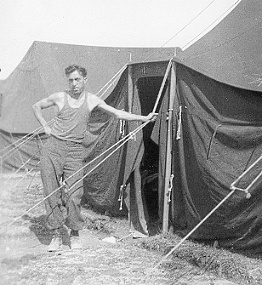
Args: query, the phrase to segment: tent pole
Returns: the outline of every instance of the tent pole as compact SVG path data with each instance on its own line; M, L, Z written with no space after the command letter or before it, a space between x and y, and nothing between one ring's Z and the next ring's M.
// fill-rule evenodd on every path
M128 103L127 110L130 114L132 111L133 91L133 85L132 70L132 66L130 65L128 65L127 69L128 69L127 81L127 85ZM132 227L132 221L131 214L132 216L131 209L131 197L130 193L131 189L129 187L129 191L127 192L128 198L127 196L126 202L129 204L127 205L128 211L128 219L129 229L133 228ZM130 126L128 123L127 125L128 129ZM125 182L126 181L123 181L123 185ZM125 180L125 177L124 178Z
M132 67L130 64L128 67L128 81L127 85L128 91L128 112L130 113L132 112L132 108L133 94L133 86L132 71Z
M165 173L164 191L163 208L163 218L162 229L163 233L167 233L168 232L169 222L169 207L172 187L172 183L173 175L171 174L172 168L172 132L173 110L173 106L176 89L176 74L175 65L174 63L172 64L171 73L170 85L169 100L167 118L167 141L166 150Z

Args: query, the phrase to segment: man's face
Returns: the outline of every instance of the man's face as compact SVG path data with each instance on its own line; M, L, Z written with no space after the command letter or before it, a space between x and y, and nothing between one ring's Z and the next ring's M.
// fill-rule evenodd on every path
M84 89L86 81L86 78L81 75L78 71L75 71L71 73L67 76L68 78L69 86L70 90L73 94L77 95L81 94Z

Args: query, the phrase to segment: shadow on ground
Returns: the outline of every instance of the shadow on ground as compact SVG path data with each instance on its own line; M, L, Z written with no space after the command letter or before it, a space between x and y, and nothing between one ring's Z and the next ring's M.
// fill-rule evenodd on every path
M27 215L26 215L22 218L25 220L26 220L30 221L31 225L29 227L30 231L33 232L36 237L41 244L45 245L49 245L51 241L53 232L52 231L52 230L47 229L45 225L46 217L46 215L41 215L37 217L31 217ZM65 228L63 228L62 233L63 243L64 245L68 245L70 244L68 230Z

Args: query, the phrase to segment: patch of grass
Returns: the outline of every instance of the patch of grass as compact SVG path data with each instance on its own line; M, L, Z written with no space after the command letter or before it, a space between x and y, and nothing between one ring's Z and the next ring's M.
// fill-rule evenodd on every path
M129 230L129 225L128 225L126 217L114 217L99 213L85 207L82 211L85 221L84 228L88 229L104 236L108 236L111 235L117 237L121 237L127 234Z
M254 258L238 253L214 246L211 246L187 240L168 257L168 262L162 262L161 266L168 270L179 267L178 261L182 264L188 263L192 265L196 266L206 272L214 274L219 277L234 281L238 284L261 285L262 283L262 260ZM100 215L91 211L86 210L87 221L86 224L86 228L97 231L101 234L103 232L115 236L124 236L129 230L129 226L127 220L124 218L109 217L104 215ZM182 240L180 236L173 234L160 234L146 238L133 240L134 239L125 239L121 242L134 244L139 247L160 252L166 255L177 244Z
M177 262L177 258L183 261L186 261L193 265L197 266L207 272L210 272L218 276L238 282L238 284L262 284L262 260L250 258L237 253L233 253L227 250L190 241L186 241L171 254L172 258L170 262ZM138 246L145 248L149 250L155 250L166 254L182 239L176 235L167 234L165 235L161 234L156 236L147 238L137 242Z

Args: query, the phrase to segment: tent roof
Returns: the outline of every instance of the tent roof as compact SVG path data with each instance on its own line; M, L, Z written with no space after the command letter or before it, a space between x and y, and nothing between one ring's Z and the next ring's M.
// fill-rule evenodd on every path
M242 0L218 25L186 50L178 55L179 60L186 65L207 75L219 81L246 89L262 91L262 52L261 54L262 39L261 35L262 29L262 1L252 0Z
M67 89L67 82L64 73L64 69L71 64L78 64L87 68L88 80L87 87L88 91L95 93L102 87L126 64L133 62L167 60L173 57L176 48L140 48L100 47L54 43L42 42L34 42L18 66L5 81L4 98L2 113L0 120L0 129L8 132L17 133L25 133L32 132L40 126L34 117L31 107L37 101L55 92ZM46 119L49 120L54 116L54 110L48 110L45 114Z

